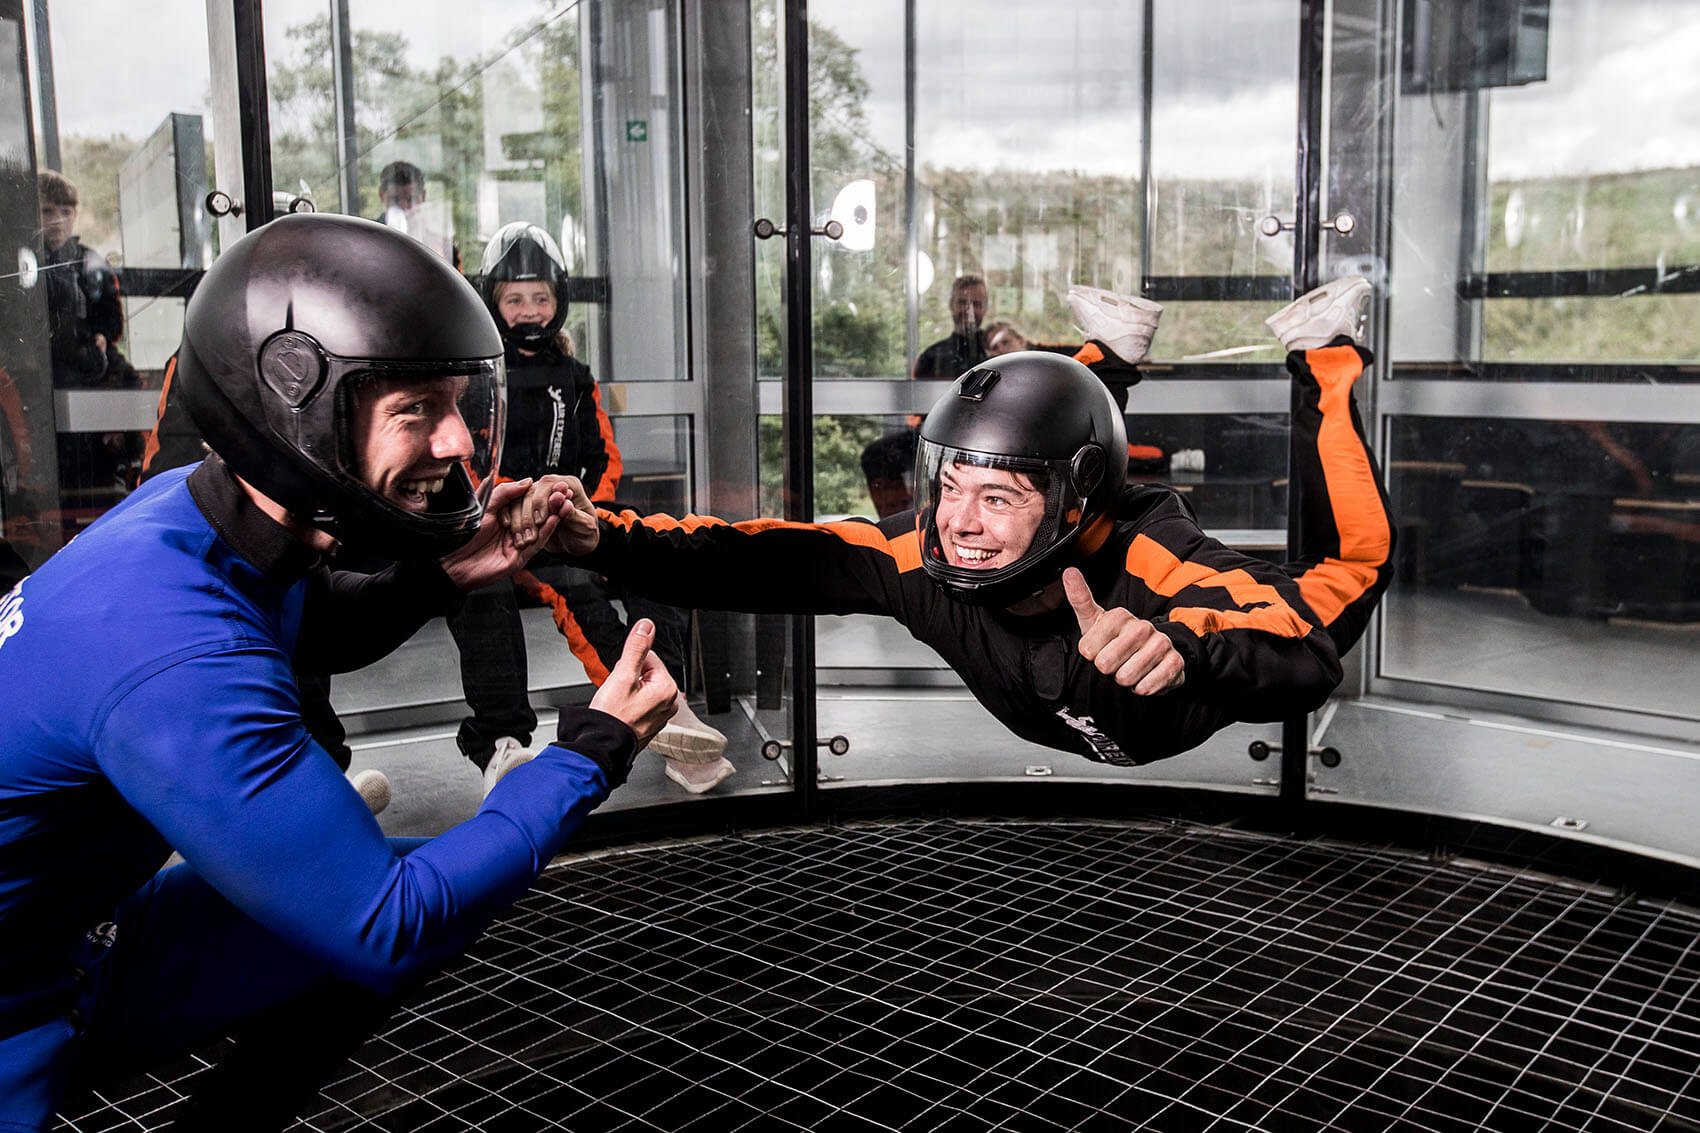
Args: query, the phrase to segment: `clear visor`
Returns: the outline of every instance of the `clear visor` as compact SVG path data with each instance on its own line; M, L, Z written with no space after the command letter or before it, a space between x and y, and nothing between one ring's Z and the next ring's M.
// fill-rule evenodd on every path
M973 573L1006 571L1042 554L1079 526L1083 506L1073 489L1068 462L1017 458L962 449L921 440L917 455L917 503L925 524L927 553L934 558L933 567Z
M337 459L340 473L391 505L421 517L463 515L474 498L481 509L493 489L499 468L506 412L505 367L500 358L428 366L365 362L345 376L339 387L343 402Z

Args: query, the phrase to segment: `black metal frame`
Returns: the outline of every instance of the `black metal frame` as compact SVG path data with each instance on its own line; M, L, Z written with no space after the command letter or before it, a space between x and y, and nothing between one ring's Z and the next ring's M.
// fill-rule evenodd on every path
M808 26L807 0L784 0L786 193L785 424L783 431L785 513L788 520L811 522L814 516L813 376L812 371L812 209L809 159ZM817 723L814 625L811 617L794 615L790 620L792 775L794 795L806 814L811 811L817 791L818 757L815 741Z
M855 820L903 817L1068 819L1077 818L1149 819L1209 823L1265 833L1397 847L1442 858L1463 857L1614 887L1627 899L1662 899L1700 905L1700 868L1550 832L1487 821L1350 803L1315 802L1297 809L1281 798L1205 787L1175 787L1088 780L1054 779L1019 782L973 781L835 787L815 792L811 806L800 815L794 794L734 795L594 813L573 837L576 850L587 851L623 844L796 825L800 818L826 825Z

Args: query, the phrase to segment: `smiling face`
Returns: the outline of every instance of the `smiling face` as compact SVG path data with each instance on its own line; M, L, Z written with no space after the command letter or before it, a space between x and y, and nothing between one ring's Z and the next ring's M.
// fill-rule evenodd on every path
M940 547L950 566L989 570L1008 566L1020 560L1030 546L1047 510L1045 498L1024 474L1008 470L957 463L941 468L934 517Z
M555 289L542 280L498 283L495 294L497 310L507 327L512 327L525 323L542 326L550 322L556 313Z
M429 510L431 496L440 491L454 465L473 457L472 438L458 408L458 399L469 383L467 378L377 379L354 395L351 433L359 458L359 477L366 486L392 504L409 512L422 513Z

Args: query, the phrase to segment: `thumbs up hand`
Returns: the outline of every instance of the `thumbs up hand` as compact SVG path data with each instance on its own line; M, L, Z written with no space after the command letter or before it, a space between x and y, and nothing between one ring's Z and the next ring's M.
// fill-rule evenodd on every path
M665 666L652 651L655 635L655 624L648 618L638 620L630 629L619 661L590 701L590 707L607 712L626 722L636 734L640 750L666 725L676 710L677 685Z
M1078 652L1101 672L1114 678L1118 685L1131 689L1138 695L1154 695L1179 687L1185 680L1184 661L1168 636L1122 607L1106 609L1098 604L1079 569L1070 567L1063 574L1064 591L1077 619L1081 634Z

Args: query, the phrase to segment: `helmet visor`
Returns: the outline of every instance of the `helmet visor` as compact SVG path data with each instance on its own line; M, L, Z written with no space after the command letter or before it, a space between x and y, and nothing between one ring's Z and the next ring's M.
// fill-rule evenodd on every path
M428 365L366 362L347 374L339 386L344 399L337 462L340 475L386 506L423 525L475 523L494 486L500 459L505 417L505 368L500 358Z
M922 439L919 444L916 464L918 496L929 573L972 587L1006 579L1045 554L1079 528L1082 505L1074 489L1069 462L1010 457L953 447Z

